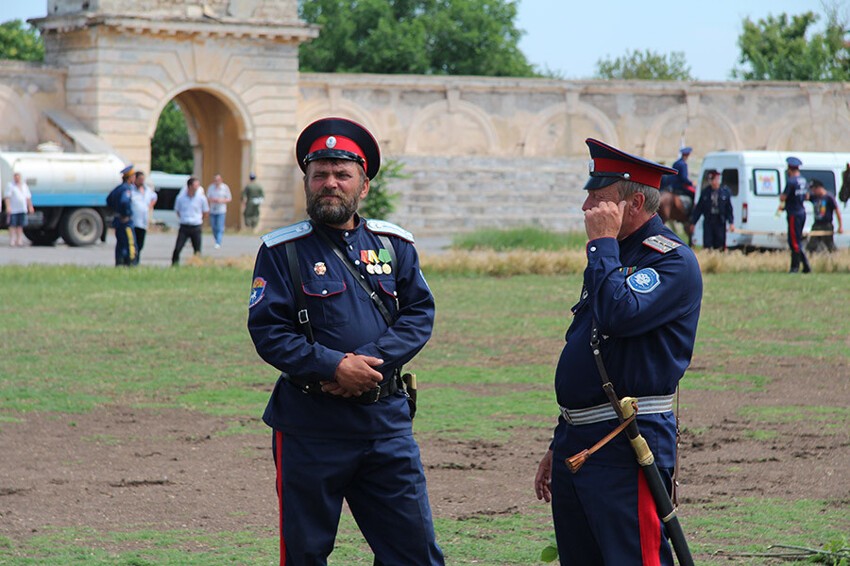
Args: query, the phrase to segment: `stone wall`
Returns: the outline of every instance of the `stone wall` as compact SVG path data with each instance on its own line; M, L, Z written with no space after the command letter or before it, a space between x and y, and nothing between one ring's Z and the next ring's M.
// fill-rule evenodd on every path
M269 20L277 22L291 23L297 21L297 0L207 0L203 2L191 0L48 0L48 16L61 16L98 13L125 17L133 15L137 16L199 19L213 17L225 20L232 19L240 21L259 20Z
M40 64L0 60L0 115L3 124L0 130L0 151L33 151L40 142L53 141L62 144L64 138L47 119L42 111L52 108L65 108L65 83L67 72L61 69L50 68Z
M535 224L558 230L580 226L581 187L587 174L585 138L594 137L657 161L671 163L683 143L694 147L690 168L698 170L701 157L712 150L775 149L803 151L850 151L850 83L776 83L603 81L351 74L298 74L298 44L318 35L318 29L297 19L297 0L48 0L48 17L37 21L45 39L46 64L0 63L0 105L5 127L0 130L1 148L31 150L41 141L57 141L71 151L80 147L52 122L60 110L94 138L143 169L149 168L150 144L160 111L173 99L185 111L195 155L195 174L207 183L215 172L222 172L237 197L251 170L256 171L268 194L261 219L262 229L271 228L303 217L303 189L292 146L300 129L321 116L338 115L362 122L378 138L385 158L403 161L407 178L394 181L390 188L400 194L394 220L415 230L436 234L475 229L482 226ZM230 219L238 223L238 208Z
M385 158L401 159L412 178L395 181L392 186L401 195L393 221L436 234L493 225L535 224L555 229L580 227L581 190L587 173L586 137L597 138L629 151L669 165L677 158L682 143L695 147L690 169L697 172L702 156L714 150L776 149L804 151L850 151L850 110L850 85L830 83L733 83L617 81L565 81L534 79L326 74L301 74L298 113L299 129L320 116L339 115L363 122L380 141Z

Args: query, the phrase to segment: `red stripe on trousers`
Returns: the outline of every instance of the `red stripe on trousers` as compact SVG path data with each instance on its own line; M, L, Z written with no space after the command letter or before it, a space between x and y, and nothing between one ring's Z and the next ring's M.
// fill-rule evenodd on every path
M796 236L795 221L795 217L790 215L789 220L789 235L792 249L795 253L800 251L800 245L798 240Z
M276 485L276 489L278 497L279 507L279 529L280 551L280 566L285 566L286 562L286 548L283 527L282 468L282 445L284 438L283 432L275 431L276 438L275 447Z
M639 531L642 561L643 566L660 566L661 528L655 503L642 470L638 470L638 505Z

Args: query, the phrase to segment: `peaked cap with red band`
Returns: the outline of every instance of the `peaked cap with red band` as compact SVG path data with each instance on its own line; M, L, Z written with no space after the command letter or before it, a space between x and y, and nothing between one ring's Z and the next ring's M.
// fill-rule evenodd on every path
M358 123L342 118L330 117L318 120L307 126L298 137L296 144L296 155L299 166L305 173L308 162L323 159L338 159L355 161L363 167L368 178L372 179L377 174L380 167L380 151L377 142L370 132Z
M622 180L627 180L659 189L662 177L669 174L678 174L675 169L626 153L605 143L589 137L586 141L591 156L590 169L590 178L583 189L588 190L600 189Z

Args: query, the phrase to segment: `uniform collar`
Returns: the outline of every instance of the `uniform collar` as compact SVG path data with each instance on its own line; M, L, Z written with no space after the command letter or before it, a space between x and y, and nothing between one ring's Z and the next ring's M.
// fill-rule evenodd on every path
M355 213L354 217L355 227L350 229L338 229L311 219L311 222L315 228L320 229L330 236L342 239L350 238L364 228L365 224L365 220Z
M656 213L634 232L620 242L620 248L626 248L641 244L647 237L661 233L660 232L663 227L663 223L657 213Z

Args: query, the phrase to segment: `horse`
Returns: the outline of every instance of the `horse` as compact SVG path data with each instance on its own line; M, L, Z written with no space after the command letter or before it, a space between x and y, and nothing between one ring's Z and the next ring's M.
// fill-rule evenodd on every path
M662 190L660 203L658 213L662 221L666 224L669 222L680 222L687 237L687 242L689 247L693 247L693 240L692 236L693 230L690 219L690 215L680 197L669 190Z
M839 198L846 208L847 201L850 200L850 163L848 163L845 169L842 174L842 183L839 194Z

